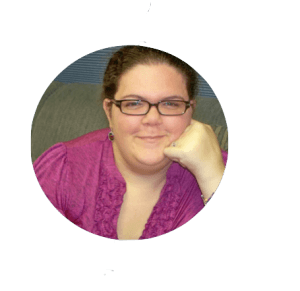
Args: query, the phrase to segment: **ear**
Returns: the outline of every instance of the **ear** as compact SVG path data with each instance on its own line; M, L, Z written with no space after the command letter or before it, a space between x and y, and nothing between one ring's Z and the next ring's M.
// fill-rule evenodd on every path
M191 107L194 114L196 108L197 102L195 99L193 100L191 100Z
M195 109L197 104L197 101L195 99L191 101L192 108Z
M103 104L103 108L107 117L107 120L108 118L110 128L112 128L112 105L110 100L106 98L105 100L104 98Z

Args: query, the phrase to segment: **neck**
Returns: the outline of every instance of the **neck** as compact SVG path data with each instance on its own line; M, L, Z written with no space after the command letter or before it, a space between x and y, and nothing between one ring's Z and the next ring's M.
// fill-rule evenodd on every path
M132 189L140 190L143 189L143 192L147 192L161 190L165 183L166 179L166 174L169 168L173 161L165 161L161 163L156 165L152 165L148 166L149 165L130 164L120 155L114 150L115 157L114 155L116 165L119 171L125 180L127 185L127 191L129 186Z

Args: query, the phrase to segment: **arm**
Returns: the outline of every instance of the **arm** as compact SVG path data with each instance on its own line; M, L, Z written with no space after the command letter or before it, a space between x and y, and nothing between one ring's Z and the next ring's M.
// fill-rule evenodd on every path
M183 167L188 169L195 177L201 190L205 204L216 190L222 178L224 172L227 155L221 151L217 138L211 126L199 122L193 119L191 123L177 141L175 141L175 147L173 146L166 148L164 152L170 159L179 163Z
M216 178L210 181L202 182L201 177L202 176L195 176L200 189L201 189L202 194L201 196L203 200L204 204L206 204L210 199L212 197L216 190L219 185L222 178L222 174L220 177L216 177Z

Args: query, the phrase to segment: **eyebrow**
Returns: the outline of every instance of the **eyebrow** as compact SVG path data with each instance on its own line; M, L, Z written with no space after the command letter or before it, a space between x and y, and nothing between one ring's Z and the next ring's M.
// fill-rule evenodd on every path
M148 101L147 99L141 96L137 95L125 95L127 96L123 96L121 100L124 99L128 99L133 98L135 99ZM174 95L172 96L170 96L162 98L161 101L166 100L170 100L179 99L185 101L183 97L182 96Z

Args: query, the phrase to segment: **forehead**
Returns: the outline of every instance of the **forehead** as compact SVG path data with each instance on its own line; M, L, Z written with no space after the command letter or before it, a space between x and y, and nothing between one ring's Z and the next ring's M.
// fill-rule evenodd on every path
M186 82L184 76L177 70L173 67L169 65L165 64L159 64L143 65L139 64L141 65L137 65L121 76L119 84L117 93L116 94L116 98L132 94L141 96L145 98L155 99L174 95L178 95L184 97L184 99L188 100L188 94L186 86Z

